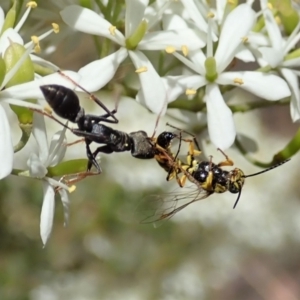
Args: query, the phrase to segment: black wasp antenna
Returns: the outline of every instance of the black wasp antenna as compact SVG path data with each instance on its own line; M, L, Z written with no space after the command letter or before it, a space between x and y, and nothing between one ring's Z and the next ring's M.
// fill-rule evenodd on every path
M291 160L289 159L287 159L281 162L276 164L277 165L271 166L271 167L259 172L247 175L243 175L240 177L245 178L256 176L269 171L282 165ZM239 201L241 195L242 189L240 189L238 195L237 199L233 207L233 209L236 207Z

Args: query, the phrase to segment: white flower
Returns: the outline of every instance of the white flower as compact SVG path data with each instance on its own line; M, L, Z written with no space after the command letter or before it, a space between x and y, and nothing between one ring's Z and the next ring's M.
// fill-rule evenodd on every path
M12 170L13 166L13 157L14 151L11 137L10 132L10 128L9 123L7 119L6 114L2 106L0 104L0 144L1 142L0 151L0 156L2 159L0 170L0 179L4 178L10 174Z
M192 30L188 28L184 28L179 30L148 32L149 26L155 24L154 18L151 14L151 24L144 19L148 1L138 0L126 0L125 28L125 36L111 24L101 16L91 10L72 5L64 9L61 13L64 22L75 29L84 32L105 37L113 41L121 46L119 50L112 54L100 60L97 60L80 69L79 73L82 77L81 84L90 91L94 91L101 88L112 78L120 64L129 55L138 73L141 85L141 90L137 97L139 102L143 103L151 110L156 113L160 113L167 97L165 87L162 80L147 57L142 51L145 50L162 50L169 46L171 46L180 51L184 45L190 49L196 49L204 46L204 42L200 40ZM143 34L131 44L132 40L136 33Z
M42 106L36 104L28 103L19 99L44 99L44 96L40 89L41 84L42 85L57 84L73 89L77 86L67 78L63 76L58 73L54 73L43 77L38 77L33 81L28 82L14 86L8 88L0 92L0 103L2 99L3 100L8 103L26 107L38 109L42 109ZM64 71L64 74L69 77L75 82L80 82L80 77L78 73L71 71Z
M0 169L0 179L1 179L7 176L11 173L13 166L13 156L14 152L9 124L6 114L0 103L0 153L1 157L5 157L5 160L2 161ZM18 33L18 32L26 20L32 7L35 7L35 5L32 1L30 6L29 4L26 11L23 16L15 27L6 29L1 35L0 40L0 55L3 57L6 50L13 42L24 45L23 39ZM26 51L19 60L9 72L5 76L2 82L0 82L0 90L2 90L9 81L14 75L34 48L35 44L32 41L25 45ZM4 12L0 6L0 33L5 22L5 16ZM51 30L44 34L40 37L41 39L45 37L50 34L54 30ZM31 55L31 59L35 60L35 56Z
M271 10L267 7L267 1L261 0L261 6L265 21L265 25L267 30L271 45L272 46L265 46L257 48L261 52L263 60L265 61L265 65L269 64L273 68L279 70L282 75L286 80L290 87L292 94L290 107L292 120L295 122L300 120L300 100L299 85L298 81L299 71L292 69L300 67L300 59L299 54L296 58L284 59L291 49L292 50L299 41L300 37L300 21L291 34L286 40L282 35Z
M68 191L68 187L60 182L46 176L48 171L46 170L49 166L53 167L59 163L64 157L66 150L65 128L61 131L56 133L51 140L50 147L48 145L44 118L41 114L35 113L34 118L33 134L38 145L38 153L32 153L27 162L30 176L36 178L43 180L43 202L40 223L40 233L44 245L46 245L52 230L55 207L55 188L59 187L58 191L59 191L64 208L65 224L67 224L69 215L68 208L69 201L67 191Z
M189 93L194 92L201 87L206 86L204 101L206 102L207 108L208 129L211 140L215 146L224 150L233 144L236 134L232 113L225 103L221 93L219 89L219 85L233 85L244 89L262 98L269 100L277 100L290 95L290 91L285 81L279 77L271 74L264 74L260 72L242 71L244 72L226 72L225 70L240 50L240 46L254 24L255 18L255 13L248 4L242 4L237 7L227 16L222 27L217 48L213 55L212 34L208 32L207 52L206 55L200 50L191 52L188 59L178 53L173 53L177 58L199 75L188 76L178 76L176 81L174 77L165 79L172 91L168 97L170 101L175 100L186 88Z

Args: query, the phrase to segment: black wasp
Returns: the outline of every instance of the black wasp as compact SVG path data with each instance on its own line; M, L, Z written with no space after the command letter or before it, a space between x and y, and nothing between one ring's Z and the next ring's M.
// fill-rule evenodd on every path
M177 135L171 132L162 132L157 138L149 137L146 132L141 130L129 133L117 130L100 123L101 122L114 123L118 123L118 119L115 117L116 109L109 111L99 99L86 91L89 95L99 106L105 110L106 114L98 116L97 115L85 114L84 110L80 105L78 97L74 91L63 86L53 84L40 86L40 88L47 102L57 115L72 122L77 124L78 128L74 129L68 127L52 116L43 113L69 129L77 136L84 137L86 145L86 149L88 160L88 171L94 165L99 173L102 171L96 159L98 152L106 153L130 151L132 156L136 158L145 159L155 158L162 167L170 171L170 177L174 173L172 169L173 164L168 157L174 157L170 150L171 142ZM92 153L89 145L93 142L98 143L103 145L99 147Z
M173 158L169 158L169 160L173 160L173 169L176 176L181 175L181 179L177 179L183 187L187 179L195 185L191 187L191 191L187 190L182 190L178 192L161 195L153 195L145 198L145 207L151 205L158 206L150 209L151 215L146 217L141 223L147 223L161 221L172 217L178 212L192 203L206 198L215 193L223 193L227 191L238 195L233 208L235 208L240 198L241 194L246 178L259 175L280 166L290 160L290 158L262 171L253 174L245 175L243 171L238 168L228 171L222 168L226 166L233 166L233 162L222 150L218 149L225 157L225 160L217 164L213 163L211 157L209 161L199 161L195 159L195 155L201 154L199 152L194 150L193 144L191 141L186 163L182 162L179 158L176 158L176 162ZM187 203L177 206L178 202L183 200ZM152 203L150 203L152 197Z

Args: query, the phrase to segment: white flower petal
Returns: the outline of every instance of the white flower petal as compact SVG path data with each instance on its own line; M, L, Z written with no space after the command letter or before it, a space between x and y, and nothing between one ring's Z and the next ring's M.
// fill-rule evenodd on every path
M9 47L11 43L12 42L17 43L21 45L25 44L24 43L22 38L14 29L10 28L9 28L1 35L0 40L0 52L2 57L4 53L8 46Z
M245 62L254 62L255 60L255 58L251 51L248 49L242 44L237 48L239 49L235 57Z
M55 70L55 71L59 69L60 68L49 61L37 56L33 54L30 54L30 59L31 57L32 62L36 63L41 66L51 69Z
M70 200L69 202L68 192L64 189L60 189L59 192L63 206L64 214L64 226L68 226L69 220L69 208Z
M205 74L205 70L204 72L203 68L202 64L197 64L193 62L184 56L178 53L179 52L174 52L173 55L189 68L197 73L201 74L201 75Z
M36 153L31 153L27 161L27 165L29 169L29 173L31 177L40 178L44 178L48 172L47 168L45 167L43 163L37 155Z
M300 112L300 93L299 89L298 78L296 74L291 70L290 69L282 68L281 73L288 83L292 92L291 103L291 114L293 122L295 122L299 120Z
M113 25L93 11L89 9L81 7L77 5L71 5L63 9L60 13L62 18L65 23L71 27L79 31L87 33L105 37L121 45L121 46L125 46L125 39L122 33L116 29L113 36L109 30L111 27Z
M298 58L291 59L284 61L281 65L284 67L300 67L300 57L296 57Z
M278 25L277 24L275 19L274 19L272 11L267 6L263 8L262 7L262 11L264 16L265 24L268 34L270 40L273 48L278 51L283 50L282 45L283 47L283 41L281 33ZM261 3L264 7L266 3L267 2L263 1Z
M282 50L277 50L276 48L264 47L257 48L261 53L264 60L268 62L268 63L272 68L276 68L279 64L280 65L283 59L283 54L284 54Z
M181 0L181 1L188 13L190 17L195 23L199 29L205 32L207 32L207 31L208 26L207 23L198 9L194 2L195 1L185 0Z
M43 182L43 202L40 219L40 233L43 244L45 246L50 236L52 231L54 214L55 206L55 200L54 196L55 196L54 190L52 186L47 183L49 182Z
M3 10L0 6L0 29L2 29L4 23L5 17L5 15Z
M67 128L65 127L64 126L63 130L56 132L52 138L49 149L49 156L47 160L47 166L54 166L61 162L65 155L67 148L67 140L65 135Z
M206 94L204 98L207 108L207 114L208 130L210 138L213 144L218 148L225 150L230 147L233 143L235 139L236 133L234 122L231 110L227 106L220 92L218 85L214 84L210 84L206 86Z
M42 114L38 113L34 113L33 126L32 132L38 146L38 156L41 162L44 164L46 163L49 154L48 145L47 134L44 117ZM48 165L45 166L48 167Z
M33 81L18 85L10 87L0 92L0 99L12 98L21 99L43 99L44 96L40 89L40 85L57 84L62 85L72 89L76 86L68 79L58 73L53 73L53 74L42 77ZM80 76L76 72L70 71L63 71L64 74L71 78L76 82L79 82Z
M0 170L0 179L4 178L10 174L12 170L13 166L13 156L14 152L13 147L11 136L11 131L8 120L7 119L6 114L2 106L0 104L0 155L1 159Z
M130 37L132 35L139 25L144 17L146 7L147 7L149 1L147 0L126 0L126 4L125 25L125 32L126 38Z
M78 73L81 76L80 85L90 92L98 91L100 89L110 81L113 77L117 70L119 66L129 54L125 48L120 48L119 50L112 54L102 59L94 61L81 68Z
M255 18L255 12L246 4L242 4L237 6L231 13L229 13L224 22L221 32L217 49L214 57L215 57L217 64L218 73L221 73L228 65L232 60L236 53L237 47L242 43L242 39L246 36L254 24Z
M137 97L137 101L149 108L153 112L157 114L164 114L166 110L167 102L167 95L165 87L162 80L146 56L142 52L138 51L129 51L130 56L136 69L143 67L147 67L147 71L138 74L140 79L141 87L138 93Z
M229 84L237 86L246 90L264 99L272 101L281 99L290 96L291 92L285 80L284 80L278 76L271 74L266 74L261 72L249 71L246 72L226 72L221 74L216 81L217 83L227 85L225 84ZM240 84L237 82L233 82L237 79L241 79L244 83Z
M167 93L168 103L169 103L175 100L182 94L184 94L187 89L192 89L196 90L201 87L205 85L208 81L203 77L199 75L195 75L189 76L183 75L181 76L169 76L162 78L168 92Z
M143 39L138 45L138 49L145 50L164 50L166 47L171 46L180 51L182 46L187 46L189 50L193 50L201 48L205 46L204 35L202 41L193 29L186 28L186 29L168 31L152 32L146 34Z

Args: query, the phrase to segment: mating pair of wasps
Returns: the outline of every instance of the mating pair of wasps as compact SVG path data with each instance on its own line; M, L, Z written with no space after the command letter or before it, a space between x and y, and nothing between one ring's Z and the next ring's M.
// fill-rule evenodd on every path
M164 131L156 137L149 137L146 132L141 130L129 133L117 130L105 125L101 122L111 123L115 124L119 122L115 115L117 112L117 108L110 111L100 100L73 81L73 80L61 72L59 72L62 76L67 78L89 95L92 100L106 112L102 115L85 114L84 110L80 105L79 100L74 91L63 86L57 85L47 85L39 86L46 100L56 114L61 117L71 122L76 123L78 128L71 128L64 124L53 116L45 112L42 113L67 128L76 135L84 139L86 146L86 152L88 160L87 171L82 178L91 170L93 165L96 169L98 174L101 174L101 169L96 159L98 153L108 153L130 151L133 157L141 159L155 159L162 168L168 173L167 180L176 179L179 186L183 187L188 179L195 187L194 191L171 196L172 206L158 210L153 215L148 217L144 222L150 222L163 220L171 217L190 204L196 201L204 199L214 193L223 193L227 191L238 195L233 208L235 208L240 198L243 186L245 182L245 178L261 174L277 167L288 161L288 159L275 165L265 170L252 174L246 176L240 168L235 168L230 171L224 170L223 167L228 166L233 166L233 162L222 150L218 149L225 157L224 161L217 164L212 162L212 157L207 161L202 161L195 159L201 152L198 143L194 136L173 126L179 132ZM188 143L188 153L184 162L178 158L182 141ZM179 139L179 145L176 155L171 151L171 144L174 139ZM93 152L91 151L90 145L93 142L101 145ZM185 198L190 200L186 203L177 207L178 201ZM189 134L192 138L186 139L182 137L183 133Z

